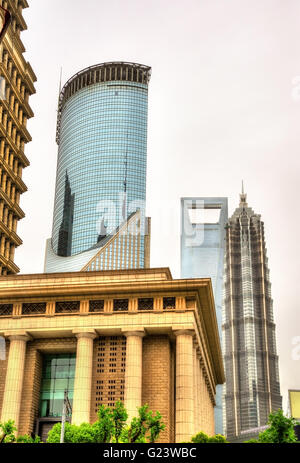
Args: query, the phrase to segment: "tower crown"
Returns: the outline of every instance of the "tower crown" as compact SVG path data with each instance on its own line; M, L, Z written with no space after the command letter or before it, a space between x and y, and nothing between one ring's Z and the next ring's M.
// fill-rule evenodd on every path
M247 200L247 195L244 191L244 183L242 180L242 193L240 195L240 207L244 208L247 207L248 207Z

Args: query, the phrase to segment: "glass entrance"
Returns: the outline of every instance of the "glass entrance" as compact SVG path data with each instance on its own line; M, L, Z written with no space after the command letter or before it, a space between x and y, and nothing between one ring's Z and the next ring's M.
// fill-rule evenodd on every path
M42 379L40 399L40 412L39 414L40 418L51 417L61 417L62 413L64 395L64 391L67 390L69 399L72 406L75 372L76 354L55 354L53 355L45 355L43 359L43 364Z

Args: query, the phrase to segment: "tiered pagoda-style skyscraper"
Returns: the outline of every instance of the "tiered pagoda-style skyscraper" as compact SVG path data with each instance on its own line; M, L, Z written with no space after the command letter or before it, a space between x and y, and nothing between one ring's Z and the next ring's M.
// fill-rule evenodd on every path
M29 165L29 161L24 152L25 145L32 140L27 128L27 120L34 116L29 104L29 96L35 93L34 83L37 79L30 65L24 58L25 49L20 38L20 33L27 28L22 13L23 8L28 8L27 0L0 0L0 5L11 13L11 21L0 45L0 81L1 85L0 94L0 275L6 275L18 273L19 269L14 262L15 248L23 243L17 233L17 225L19 220L23 218L25 214L20 207L20 195L28 189L22 179L22 170ZM1 21L3 23L5 10L0 9Z
M240 205L229 220L226 233L223 315L223 348L226 378L224 400L224 418L225 432L228 437L237 438L267 424L268 416L271 411L276 410L282 406L282 399L280 393L278 365L278 358L276 350L275 327L273 319L273 305L264 233L264 225L259 215L255 214L246 201L244 190L240 196Z

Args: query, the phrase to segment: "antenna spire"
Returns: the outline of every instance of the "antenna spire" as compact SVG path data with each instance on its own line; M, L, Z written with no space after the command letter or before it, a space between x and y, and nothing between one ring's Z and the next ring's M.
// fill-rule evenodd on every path
M62 67L61 65L60 72L60 76L59 91L59 95L60 95L62 87Z
M62 86L62 67L61 65L60 72L60 76L59 87L58 102L58 106L57 113L59 113L59 109L60 97Z
M247 195L244 190L244 182L242 179L242 193L240 195L240 207L248 207L247 202Z

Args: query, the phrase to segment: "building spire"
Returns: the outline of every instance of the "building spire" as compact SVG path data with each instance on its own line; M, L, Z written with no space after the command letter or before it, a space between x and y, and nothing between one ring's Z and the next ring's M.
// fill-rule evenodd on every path
M60 72L60 76L59 91L59 95L60 95L62 87L62 69L63 69L61 65Z
M242 179L242 193L240 195L240 207L245 207L249 206L247 204L247 194L245 194L244 189L244 182Z
M58 107L57 111L59 114L59 110L60 96L62 88L62 67L61 65L60 72L59 88L58 99Z

